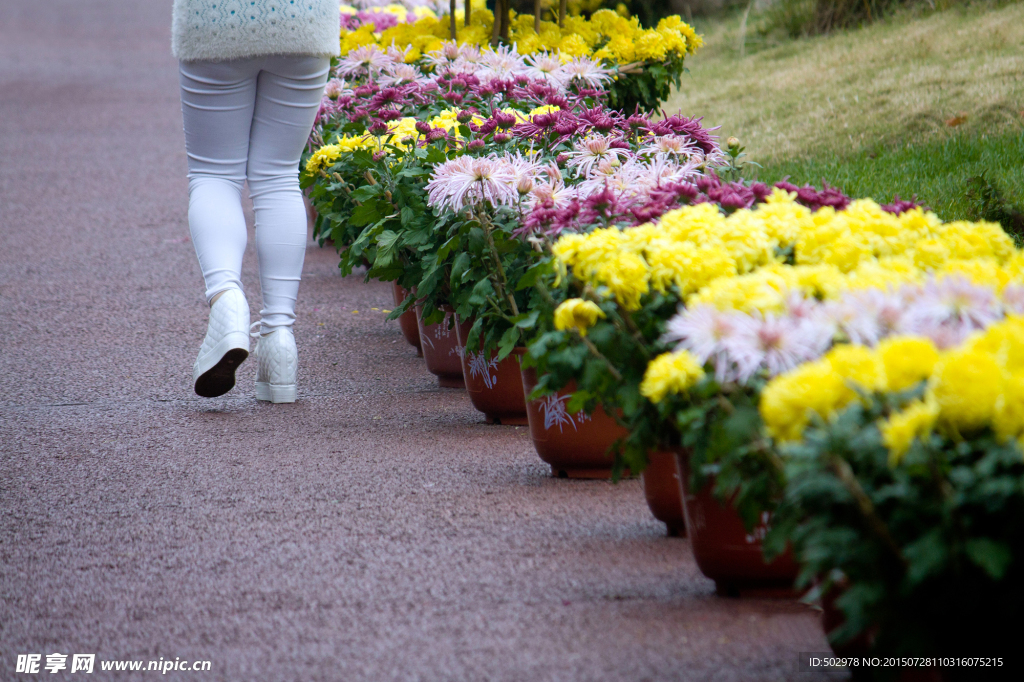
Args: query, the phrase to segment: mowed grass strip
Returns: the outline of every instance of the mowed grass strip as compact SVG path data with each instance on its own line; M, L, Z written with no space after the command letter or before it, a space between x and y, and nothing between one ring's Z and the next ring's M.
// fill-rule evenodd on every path
M774 182L787 177L796 184L821 184L823 180L842 189L848 196L872 198L881 203L888 203L897 195L904 199L916 198L933 210L944 220L976 220L984 217L978 196L970 196L971 179L984 175L987 180L1001 191L1005 200L1020 210L1024 209L1024 131L1008 131L1001 134L989 135L966 132L920 144L911 144L896 148L884 148L844 155L826 154L814 159L805 158L769 163L753 175L766 182Z
M922 18L899 16L881 23L835 35L795 40L739 57L736 19L704 27L707 45L687 62L691 74L684 75L682 87L665 107L665 111L704 116L708 125L722 125L721 134L739 136L752 159L765 164L832 155L840 157L882 147L903 147L938 141L1024 130L1024 2L1001 7L975 6L938 12Z

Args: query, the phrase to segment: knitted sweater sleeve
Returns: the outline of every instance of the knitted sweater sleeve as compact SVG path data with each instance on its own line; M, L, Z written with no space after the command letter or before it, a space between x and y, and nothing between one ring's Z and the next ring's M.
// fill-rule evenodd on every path
M339 0L173 0L172 51L180 61L221 60L279 54L330 56L339 54Z

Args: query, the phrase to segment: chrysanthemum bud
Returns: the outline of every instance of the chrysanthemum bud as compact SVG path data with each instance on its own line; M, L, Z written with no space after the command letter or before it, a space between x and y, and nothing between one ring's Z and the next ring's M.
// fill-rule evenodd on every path
M727 147L731 150L737 150L740 146L740 140L736 137L732 136L727 139Z
M439 141L437 140L447 139L448 136L447 131L441 128L433 128L428 133L427 137L430 142Z
M430 132L431 128L430 124L424 121L418 121L415 125L416 130L421 134L426 135Z
M373 153L372 157L375 162L379 162L383 160L387 155L382 149Z
M473 151L481 149L485 147L485 141L478 139L470 141L467 145L467 149Z
M494 135L494 142L498 144L504 144L510 141L512 137L509 133L503 132L496 132Z
M523 176L525 177L520 178L517 184L517 190L520 195L524 195L528 194L533 189L534 183L533 179L527 176Z
M473 117L473 113L468 110L461 110L457 115L457 119L459 123L465 124L470 122Z
M493 116L499 128L506 130L515 125L516 117L512 114L500 111Z
M493 132L497 127L497 122L492 118L487 120L482 124L480 124L475 132L477 132L482 135L487 135Z
M374 135L381 135L387 132L388 128L387 124L383 121L378 119L372 122L368 128L368 132Z

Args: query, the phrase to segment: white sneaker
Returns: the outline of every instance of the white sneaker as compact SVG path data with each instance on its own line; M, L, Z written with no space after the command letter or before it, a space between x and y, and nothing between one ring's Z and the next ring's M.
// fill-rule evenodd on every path
M235 370L249 356L249 308L243 292L237 289L228 289L211 306L208 330L195 363L193 372L194 390L201 397L215 397L225 394L235 386Z
M295 403L297 392L297 349L292 331L288 328L279 328L265 336L258 336L255 350L258 362L256 381L256 399L276 403Z

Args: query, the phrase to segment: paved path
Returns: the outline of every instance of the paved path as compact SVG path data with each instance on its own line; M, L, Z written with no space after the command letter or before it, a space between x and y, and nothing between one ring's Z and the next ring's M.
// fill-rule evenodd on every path
M175 66L169 54L169 0L5 0L0 6L0 314L6 323L0 347L0 680L29 679L14 672L17 653L96 653L99 659L204 659L213 662L210 673L169 674L170 679L239 680L787 680L795 676L796 652L827 650L815 614L796 603L718 598L696 568L685 540L668 539L648 513L638 484L552 480L534 452L524 428L486 426L463 392L441 389L379 311L390 303L388 287L338 277L334 253L309 246L296 332L301 356L300 401L287 407L256 404L251 361L241 371L240 386L221 399L201 400L190 392L190 369L206 326L201 280L187 228L185 166ZM251 301L259 300L254 257L248 254L245 281ZM94 679L145 679L96 673Z

